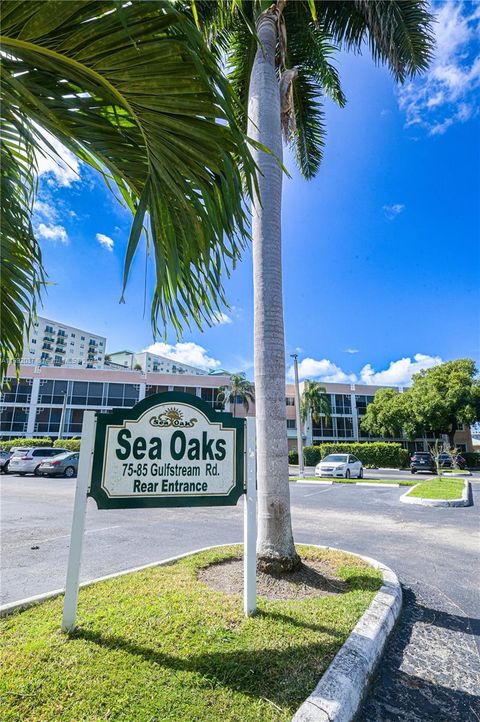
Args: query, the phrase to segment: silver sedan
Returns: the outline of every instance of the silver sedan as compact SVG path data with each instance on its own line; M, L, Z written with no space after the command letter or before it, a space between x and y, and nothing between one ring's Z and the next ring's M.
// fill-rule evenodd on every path
M77 475L78 468L79 452L66 452L42 461L38 469L37 474L45 476L63 476L69 478L71 478Z

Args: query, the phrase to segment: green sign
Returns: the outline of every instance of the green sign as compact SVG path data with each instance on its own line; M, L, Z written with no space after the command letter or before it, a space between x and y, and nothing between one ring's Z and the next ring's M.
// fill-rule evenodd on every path
M117 409L107 414L97 414L90 493L100 509L235 505L244 490L244 420L235 418L229 413L216 411L204 401L192 394L170 392L150 396L129 409Z

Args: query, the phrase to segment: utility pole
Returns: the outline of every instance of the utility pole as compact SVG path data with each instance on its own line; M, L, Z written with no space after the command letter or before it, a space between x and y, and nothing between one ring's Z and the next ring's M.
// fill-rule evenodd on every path
M294 360L295 393L296 422L297 432L297 445L299 468L299 477L303 479L304 475L303 441L300 408L300 396L298 370L298 354L291 354L291 356Z

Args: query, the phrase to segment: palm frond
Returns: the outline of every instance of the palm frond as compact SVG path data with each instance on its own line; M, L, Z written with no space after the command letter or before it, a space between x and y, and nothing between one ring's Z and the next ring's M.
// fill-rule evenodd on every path
M0 377L3 378L10 363L15 362L18 370L23 348L23 337L28 331L36 310L36 303L45 280L41 251L33 232L31 217L35 186L35 157L32 138L25 129L24 120L20 113L13 114L7 103L2 105L0 125L1 198L0 202L1 218L0 238L1 254L0 305Z
M224 300L220 275L239 259L248 234L243 202L242 182L250 193L255 171L246 141L235 119L233 95L215 59L195 26L167 0L120 5L115 2L19 2L7 0L1 4L2 42L2 90L11 106L19 109L32 136L38 140L46 130L80 158L105 174L106 179L117 184L124 200L134 215L125 261L124 289L144 225L148 223L156 270L156 284L152 302L152 325L156 334L160 324L172 323L179 335L187 317L199 325L213 323Z
M363 44L367 42L374 61L387 64L396 80L403 82L408 77L424 71L430 62L434 45L432 26L433 19L429 3L424 0L377 0L373 3L369 0L316 0L315 3L321 28L340 45L355 52L361 52Z

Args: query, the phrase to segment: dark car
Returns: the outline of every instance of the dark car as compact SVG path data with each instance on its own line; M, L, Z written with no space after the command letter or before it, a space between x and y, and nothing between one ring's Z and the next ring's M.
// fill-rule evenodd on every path
M430 452L415 452L411 458L410 467L412 475L419 471L429 472L430 473L436 473L437 470L435 460L433 456Z
M466 468L466 461L462 456L458 455L452 455L445 453L440 453L437 458L438 465L442 468L453 468L457 467L462 470Z

